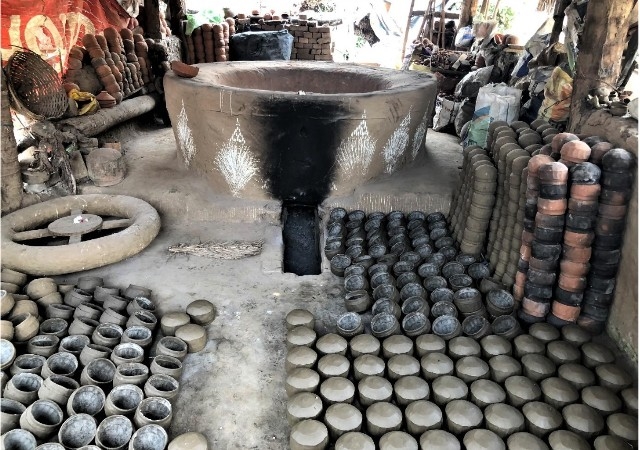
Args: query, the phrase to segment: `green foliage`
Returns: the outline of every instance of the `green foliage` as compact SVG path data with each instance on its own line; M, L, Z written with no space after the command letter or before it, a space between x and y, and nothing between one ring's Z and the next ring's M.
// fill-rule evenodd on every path
M497 23L497 32L503 32L507 31L510 27L513 20L515 16L515 11L509 6L501 8L495 13L495 19ZM473 19L473 23L478 23L487 20L482 14L478 13ZM490 18L494 16L495 4L491 4L488 9L487 18Z
M300 11L309 10L313 10L317 12L331 12L335 11L336 7L336 1L316 0L303 0L300 6Z

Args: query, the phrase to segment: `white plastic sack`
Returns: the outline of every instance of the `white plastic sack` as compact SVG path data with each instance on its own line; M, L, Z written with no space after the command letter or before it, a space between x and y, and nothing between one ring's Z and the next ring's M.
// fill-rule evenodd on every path
M473 117L467 136L463 144L464 148L470 145L477 145L486 149L488 128L490 123L496 120L502 120L510 123L518 119L520 111L521 90L502 84L493 84L482 87L479 92Z
M459 29L456 35L454 43L456 47L470 47L474 39L473 30L472 26L467 26Z
M454 95L461 98L468 97L472 98L477 96L477 93L480 88L488 83L494 66L492 65L468 73L459 81L455 88Z
M435 115L433 121L433 130L438 131L450 124L454 122L462 103L463 102L458 102L440 95L436 98L435 111Z

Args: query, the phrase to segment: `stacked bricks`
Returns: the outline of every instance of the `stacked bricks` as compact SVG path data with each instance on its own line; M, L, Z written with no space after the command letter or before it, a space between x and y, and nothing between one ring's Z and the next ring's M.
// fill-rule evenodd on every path
M315 60L332 61L333 59L331 52L331 28L328 26L318 26L316 21L299 20L297 24L289 25L285 27L294 38L294 41L291 59L304 60Z

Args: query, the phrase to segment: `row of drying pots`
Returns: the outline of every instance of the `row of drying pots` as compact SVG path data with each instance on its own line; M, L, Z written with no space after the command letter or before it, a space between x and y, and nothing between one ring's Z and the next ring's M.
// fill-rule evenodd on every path
M17 356L7 368L6 364L17 352L10 341L1 341L4 366L12 376L9 380L3 371L2 431L12 430L17 439L30 443L23 433L28 432L39 440L46 439L57 431L60 443L68 448L77 448L64 442L70 441L87 445L94 442L102 448L134 448L147 442L160 450L168 443L164 429L169 426L172 416L172 402L178 393L182 362L189 349L187 343L175 336L166 336L160 339L150 365L144 365L146 350L151 346L157 321L153 313L155 307L149 297L152 291L130 286L126 291L133 299L120 298L118 288L107 288L97 285L92 292L72 287L65 292L63 303L46 304L45 320L41 323L36 335L27 341L17 343L17 348L29 352ZM38 295L52 295L34 287L51 285L48 279L36 279L24 289L38 301ZM129 323L128 312L136 319L141 311L150 319L137 323ZM110 309L126 319L114 321L102 315ZM86 315L98 313L105 303L116 309L104 308L100 317ZM31 300L18 299L14 307ZM78 435L78 429L84 430L82 436ZM63 422L66 413L70 418ZM139 428L134 439L135 428Z
M345 404L340 409L342 422L333 420L337 412L326 409L324 420L330 439L334 441L347 432L365 432L378 438L388 432L401 429L416 437L431 429L448 429L452 437L461 436L473 428L487 426L495 446L477 448L503 448L503 441L527 427L529 441L538 444L547 439L552 448L556 448L558 433L563 433L580 448L590 448L586 442L603 433L605 416L609 435L606 440L622 446L597 448L630 448L628 442L637 442L634 425L637 421L637 389L629 387L633 379L613 364L613 353L601 345L590 343L591 336L575 326L566 326L561 332L547 324L538 324L531 328L531 334L522 335L511 343L497 336L488 336L480 342L467 338L457 338L447 342L433 335L424 335L415 342L403 336L393 336L380 341L370 335L361 335L348 341L334 334L325 335L305 345L289 345L286 365L288 375L285 387L289 396L288 415L297 442L301 439L298 423L307 420L321 420L326 405ZM287 326L290 332L306 326L312 333L313 321L297 310L294 317L287 317ZM391 427L383 426L376 411L369 411L374 404L392 413ZM558 363L557 376L547 370L549 363ZM366 428L363 416L366 409Z

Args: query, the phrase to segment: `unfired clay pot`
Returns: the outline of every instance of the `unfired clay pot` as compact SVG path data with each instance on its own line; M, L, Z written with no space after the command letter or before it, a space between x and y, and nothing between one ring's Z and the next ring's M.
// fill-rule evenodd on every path
M57 352L60 340L57 336L49 335L37 335L30 339L27 345L27 350L29 353L36 354L42 356L46 358Z
M524 376L513 376L506 379L504 383L507 394L509 404L515 407L520 407L526 403L540 399L542 394L538 385L530 379Z
M357 432L361 430L363 421L362 414L357 408L349 404L337 403L328 407L325 416L324 421L329 431L330 436L332 440L335 440L346 433L351 432Z
M436 404L426 400L419 400L411 403L406 407L405 412L407 430L414 435L419 435L429 430L440 429L443 422L443 414L441 409Z
M292 370L288 375L285 382L285 388L288 398L299 392L315 392L319 384L320 378L317 372L308 368L298 368Z
M483 415L481 409L469 401L457 399L459 400L453 400L447 403L445 409L445 417L449 431L457 435L463 435L470 430L479 427L483 420Z
M448 343L448 354L454 361L464 357L470 356L481 357L481 348L476 340L468 337L457 337L452 339Z
M415 342L415 346L418 357L422 357L429 353L440 353L444 354L446 350L446 342L440 337L433 334L428 334L417 337Z
M508 378L515 375L522 375L522 366L516 359L506 355L497 355L488 360L488 362L491 378L498 383L502 383Z
M180 360L176 358L170 356L164 355L157 355L151 362L149 369L152 374L165 374L171 376L177 380L179 380L182 373L182 364Z
M518 432L511 435L507 440L507 446L508 450L550 450L546 443L539 438L532 434L525 432Z
M503 388L496 382L489 380L480 379L473 382L470 386L470 400L477 406L483 409L489 405L496 403L501 403L506 401L506 394Z
M616 393L632 385L633 379L627 372L620 367L614 364L604 364L594 368L599 385L607 388Z
M367 407L377 402L387 402L391 400L393 392L393 388L390 382L384 378L377 376L368 376L361 380L358 384L359 401L362 406Z
M593 439L595 436L599 435L604 428L604 420L596 410L584 404L572 404L562 408L562 413L567 429L581 436L587 440Z
M554 377L550 377L540 382L540 386L543 396L544 401L559 410L570 404L576 403L580 397L579 393L572 384L562 378Z
M348 345L347 341L343 337L338 335L334 333L330 333L323 336L318 339L315 346L317 351L320 355L335 354L339 354L345 357Z
M482 354L485 359L488 359L494 356L501 355L512 355L512 343L506 339L500 336L494 335L488 335L481 339L480 343L482 350Z
M24 430L31 432L37 439L45 439L54 434L64 419L64 414L57 404L49 400L38 400L27 407L27 408L20 418L20 427Z
M548 343L555 340L560 339L561 335L559 330L553 326L544 322L534 324L529 327L529 334L534 337L535 337L544 343Z
M299 422L292 427L289 444L291 450L321 450L326 448L329 438L327 427L322 422L312 419L308 419Z
M287 314L285 320L287 330L290 330L298 326L304 326L313 329L315 324L315 320L313 314L307 310L303 309L294 309Z
M466 399L468 394L468 387L462 380L456 377L448 375L437 377L431 384L433 399L435 403L442 407L452 400L457 400Z
M179 388L179 382L169 375L157 374L149 377L143 388L146 397L158 397L166 399L170 401L174 401L178 394Z
M632 387L624 389L620 392L620 396L624 404L626 414L638 416L638 403L637 388Z
M175 330L175 337L181 339L187 344L188 349L188 353L195 353L201 351L205 348L207 341L207 335L206 330L202 326L195 324L188 324L180 327Z
M25 405L15 400L7 398L0 398L0 427L2 428L2 432L5 433L11 430L19 427L19 421L22 414L26 409Z
M599 365L606 364L612 364L615 360L615 356L606 346L592 342L588 342L581 347L583 364L588 368L593 369Z
M600 386L591 386L583 389L580 395L583 403L593 408L597 411L604 417L616 412L619 412L622 408L622 400L613 392L607 388Z
M312 368L317 361L318 357L316 351L309 347L303 346L296 346L288 350L285 362L285 369L288 374L292 369L300 367Z
M149 368L145 365L138 362L132 363L124 363L117 366L113 379L113 387L127 384L131 384L139 387L143 387L149 377Z
M423 376L427 381L432 381L443 375L450 375L454 373L454 363L448 356L442 353L433 352L427 354L422 357L420 362Z
M362 355L367 354L377 356L379 355L381 347L380 341L372 335L367 334L363 334L353 337L349 342L349 347L352 358L356 358Z
M522 408L522 412L525 418L528 431L540 438L545 438L549 433L559 429L563 423L563 419L561 413L551 406L543 402L535 401L525 404Z
M428 400L430 391L428 383L423 379L418 376L406 376L397 380L394 384L394 391L396 402L399 406L404 407L408 406L411 403L420 400Z
M316 340L316 333L312 329L305 326L299 326L289 330L286 337L287 349L296 346L305 346L312 347Z
M633 446L628 442L621 438L609 435L603 435L597 437L594 441L594 450L632 450Z
M524 417L520 411L514 407L503 403L497 403L487 406L484 412L485 420L485 424L487 428L495 433L500 437L505 438L516 432L525 430L525 421Z
M380 437L386 433L391 431L395 431L401 429L403 416L401 410L396 406L387 402L377 402L367 407L365 415L366 416L367 428L369 434L374 437Z
M521 360L524 375L530 379L537 382L554 375L556 371L556 365L548 358L544 356L536 354L529 354L523 356Z
M166 399L158 397L147 397L141 401L136 410L133 421L137 428L150 424L155 424L160 426L166 430L170 426L172 418L172 404Z
M181 326L185 325L190 323L190 318L188 314L181 312L170 312L163 315L160 321L161 330L165 336L175 336L175 330Z
M340 354L329 354L321 357L318 361L317 365L319 374L324 378L333 377L346 377L350 369L350 362L346 357Z
M637 448L638 436L638 418L624 413L615 413L608 416L606 422L608 434L621 438L630 442Z
M109 393L105 400L104 411L106 416L119 415L123 415L131 419L140 403L144 399L144 394L141 389L137 386L129 384L122 384L124 385L115 386Z
M521 358L525 355L530 354L537 354L544 355L546 351L545 343L535 337L528 334L524 334L515 338L513 344L514 344L515 352L514 352L516 357Z
M386 366L383 359L372 355L361 355L356 358L353 364L354 372L354 378L358 381L368 376L384 376Z
M100 423L96 432L95 442L99 447L104 449L107 448L115 450L124 450L132 436L134 431L133 425L127 417L120 415L114 415L106 418Z
M348 432L341 436L336 442L335 446L335 450L350 450L354 449L367 450L375 450L375 444L372 438L366 434L358 432Z
M308 392L302 392L295 395L288 400L287 407L287 417L290 425L292 426L302 420L309 419L316 419L323 412L322 402L319 396L314 393Z
M442 450L461 450L460 441L455 436L448 432L443 430L428 430L420 436L420 445L422 449L430 449L432 448Z
M382 350L384 358L388 359L396 355L413 355L414 346L413 342L409 337L401 335L396 335L385 338L382 342Z
M586 343L591 341L591 335L576 324L569 324L562 327L561 332L562 339L578 347L579 347Z
M166 432L162 427L151 424L138 429L133 435L129 444L129 450L163 450L166 448L168 440L168 436ZM198 446L198 441L194 441L188 448L194 450L201 450ZM187 433L192 434L199 435L199 433ZM205 440L205 449L206 447L206 438ZM176 439L180 438L179 435Z
M80 448L93 442L97 428L96 420L92 416L85 414L77 414L69 417L62 425L58 433L58 439L61 444L68 448Z
M74 391L69 398L67 405L67 414L70 415L85 413L94 416L101 412L104 406L106 397L103 390L97 386L93 385L88 385L86 386L82 386Z
M456 376L469 384L478 379L489 378L489 365L481 359L475 356L467 356L457 360L455 368Z
M342 377L331 377L322 382L320 386L320 395L326 404L343 403L352 403L355 395L355 387L349 379Z
M469 430L464 436L463 441L466 450L484 450L488 449L495 450L506 450L506 447L502 439L495 433L489 430L481 429Z
M558 369L558 376L570 382L576 389L580 390L585 387L594 385L596 380L595 374L591 370L580 364L562 364Z
M161 338L156 348L156 355L165 355L174 357L181 361L184 359L188 351L188 346L182 339L175 337L166 336Z
M414 437L409 434L402 431L392 431L385 434L380 438L379 445L380 450L393 450L397 449L412 450L418 450L418 443Z
M405 354L397 355L390 358L387 362L387 375L390 381L394 381L406 376L418 375L420 372L420 362L415 358Z
M44 380L38 392L38 397L41 399L45 399L53 401L62 407L66 406L68 400L71 395L79 386L78 382L71 378L59 375L52 375Z

